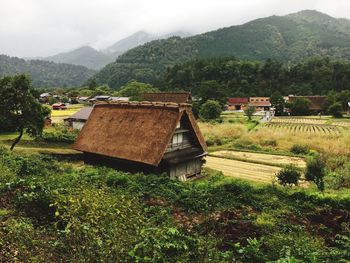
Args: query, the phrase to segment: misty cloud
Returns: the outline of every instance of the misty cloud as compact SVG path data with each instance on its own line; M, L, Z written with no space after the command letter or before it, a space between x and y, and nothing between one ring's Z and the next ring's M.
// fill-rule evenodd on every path
M1 0L0 7L0 53L21 57L30 56L45 56L64 51L88 44L98 48L103 48L139 30L162 34L171 31L182 30L194 33L200 33L228 26L241 24L257 18L273 15L283 15L305 9L315 9L335 17L341 17L350 18L350 1L342 0L293 0L288 1L276 0L217 0L213 1L183 0L172 1L162 0L59 0Z

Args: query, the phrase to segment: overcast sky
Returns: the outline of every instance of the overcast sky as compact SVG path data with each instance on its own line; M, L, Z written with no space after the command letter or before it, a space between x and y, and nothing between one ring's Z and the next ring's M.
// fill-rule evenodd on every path
M350 18L350 0L345 0L0 0L0 53L18 57L45 56L73 49L80 46L88 44L96 48L103 48L139 30L143 30L153 33L164 33L179 30L188 31L192 33L200 33L228 26L240 24L258 18L273 15L283 15L305 9L315 9L335 17Z

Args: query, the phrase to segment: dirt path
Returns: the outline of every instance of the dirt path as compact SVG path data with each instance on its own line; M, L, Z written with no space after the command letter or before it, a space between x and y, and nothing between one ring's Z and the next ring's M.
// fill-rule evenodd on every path
M216 157L206 156L206 162L205 167L217 170L222 171L224 175L229 176L235 177L241 179L251 180L253 181L267 183L271 183L274 176L276 172L280 171L282 168L274 166L246 162L228 159Z

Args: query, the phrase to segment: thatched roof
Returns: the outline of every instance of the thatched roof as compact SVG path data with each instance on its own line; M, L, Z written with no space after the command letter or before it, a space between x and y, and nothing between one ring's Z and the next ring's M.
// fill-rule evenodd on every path
M326 98L325 96L289 96L289 102L293 103L295 100L299 98L306 99L310 100L311 104L310 105L310 110L324 110Z
M187 116L192 126L193 132L196 137L199 147L206 152L206 145L195 120L189 104L162 103L140 102L117 102L113 103L106 103L96 104L88 120L81 131L73 148L80 151L97 154L122 159L158 166L175 131L177 124L185 114Z
M170 93L163 92L159 92L161 93L144 93L142 96L142 97L144 101L157 102L164 102L183 103L187 103L193 100L190 93L188 92Z

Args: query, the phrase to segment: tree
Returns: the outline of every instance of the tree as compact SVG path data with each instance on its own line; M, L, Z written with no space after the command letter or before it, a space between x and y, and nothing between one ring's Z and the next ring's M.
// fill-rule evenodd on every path
M32 136L36 136L41 134L44 126L44 119L49 113L48 108L43 107L33 96L33 91L30 80L26 75L20 74L22 75L8 76L0 79L0 119L4 119L12 123L14 130L18 131L19 135L13 142L10 149L13 150L16 145L21 139L24 132L25 132Z
M214 100L209 100L200 106L199 115L203 120L210 120L217 119L219 118L222 111L222 108L219 102Z
M342 117L342 105L340 103L336 102L335 103L330 106L329 105L328 111L333 117L340 118Z
M308 181L313 181L316 185L319 190L323 191L324 189L324 181L323 179L326 173L325 172L325 163L321 157L319 156L315 156L317 157L312 157L307 161L307 165L306 169L305 178Z
M310 113L310 104L311 104L310 100L302 98L296 98L296 100L294 102L290 103L289 107L291 112L291 115L296 116L302 116L309 115Z
M273 93L270 98L271 105L275 108L275 114L276 116L280 116L284 115L285 100L284 99L280 92L277 91Z
M203 81L200 85L198 89L198 96L203 100L201 101L213 100L218 101L222 106L226 104L227 100L227 97L223 88L223 85L220 85L217 81L213 80L208 80L210 81Z
M276 176L279 183L284 186L289 185L298 185L298 183L301 177L301 173L300 172L295 166L291 165L289 165L278 172Z
M256 111L256 108L253 106L248 106L244 111L246 115L247 116L249 121L251 121L253 115Z
M139 82L135 81L128 83L127 85L122 87L121 89L117 94L121 96L128 97L130 97L130 100L133 101L141 101L142 99L142 94L145 93L151 92L155 92L159 91L158 89L153 87L152 85Z

